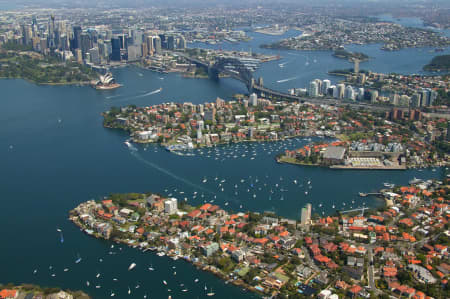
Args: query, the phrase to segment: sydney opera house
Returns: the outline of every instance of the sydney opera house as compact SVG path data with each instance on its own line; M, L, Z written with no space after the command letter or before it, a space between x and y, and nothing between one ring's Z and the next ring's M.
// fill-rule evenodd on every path
M112 89L120 87L121 85L117 83L111 73L110 74L109 72L104 75L100 75L100 76L99 80L95 82L94 87L94 88L102 90L107 89Z

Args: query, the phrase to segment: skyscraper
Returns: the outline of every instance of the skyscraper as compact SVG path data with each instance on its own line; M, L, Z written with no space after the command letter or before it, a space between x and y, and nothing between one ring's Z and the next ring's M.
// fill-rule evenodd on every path
M421 91L421 104L422 108L423 106L427 106L429 102L430 93L429 90L424 89L424 90Z
M258 98L256 94L254 93L252 93L249 98L249 102L250 102L252 106L257 106L258 104L257 99L258 101Z
M168 214L173 214L177 212L177 199L175 198L169 198L171 199L167 199L164 203L164 212Z
M80 36L80 47L82 51L83 57L85 56L85 55L93 46L91 39L89 34L85 33L82 33Z
M418 93L414 93L411 98L411 107L416 108L420 107L421 105L421 98L419 94Z
M306 206L302 208L301 213L301 225L305 225L310 223L311 219L311 217L312 205L309 203L305 205Z
M371 90L370 93L370 99L371 103L377 103L378 95L378 91L376 90Z
M170 50L174 50L175 48L175 37L173 35L169 35L171 36L168 36L167 44L167 48Z
M308 91L308 95L312 97L317 97L318 95L318 85L316 81L311 81L309 87Z
M341 84L337 84L337 89L338 97L336 98L340 99L343 99L345 94L345 84L339 83Z
M76 26L74 27L73 28L73 35L72 50L79 48L81 48L81 37L82 29L80 26Z
M160 54L161 52L162 47L161 42L161 38L159 36L155 36L154 40L153 38L155 52L156 54Z
M185 49L186 47L186 41L184 37L185 36L180 36L178 40L178 43L177 48L180 49Z
M322 93L323 95L327 95L328 93L328 89L330 88L331 84L330 80L326 79L324 81L323 79L322 89Z
M359 61L358 59L354 59L354 73L358 74L359 72Z
M90 54L90 58L91 62L92 63L97 65L100 64L100 58L99 49L96 47L92 48L91 48L88 53Z
M121 60L120 45L120 40L118 37L114 37L112 38L111 39L111 45L112 49L111 60L114 61L119 61Z
M352 86L348 85L345 89L345 99L352 100L356 99L355 98L354 94L354 90L353 90Z

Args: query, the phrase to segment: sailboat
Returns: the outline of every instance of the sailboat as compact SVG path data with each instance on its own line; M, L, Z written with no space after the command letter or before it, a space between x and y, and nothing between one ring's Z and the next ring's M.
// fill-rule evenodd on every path
M75 261L76 264L80 263L82 259L79 255L78 253L77 256L78 257Z
M130 264L130 265L128 269L128 271L130 271L136 267L136 265L137 264L134 263Z
M215 294L212 289L211 287L210 293L209 291L207 294L207 296L214 296Z

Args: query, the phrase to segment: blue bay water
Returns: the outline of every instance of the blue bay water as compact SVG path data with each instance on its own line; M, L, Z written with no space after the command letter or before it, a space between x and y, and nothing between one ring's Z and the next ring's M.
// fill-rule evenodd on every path
M138 151L130 151L123 143L127 136L124 132L102 128L101 112L111 107L131 104L150 105L168 101L201 103L214 100L218 96L229 100L233 94L247 92L241 83L228 79L217 81L183 78L177 74L159 74L133 67L114 70L114 75L123 87L113 91L100 92L88 87L64 86L38 86L22 80L0 80L2 95L0 102L0 154L2 158L0 173L2 196L2 216L0 222L2 229L2 244L0 248L0 282L28 282L42 285L84 290L96 298L107 298L113 290L119 298L127 296L128 286L132 289L132 298L142 297L146 293L151 298L200 298L205 297L204 284L214 289L217 298L251 298L256 296L224 283L208 273L198 271L188 263L158 257L151 253L143 253L131 248L109 248L112 243L88 237L67 220L68 211L84 201L114 192L139 192L152 191L174 196L193 204L211 201L231 210L273 211L283 216L296 219L302 206L309 202L313 203L315 213L326 214L333 211L333 207L341 209L363 205L376 207L381 203L373 198L359 199L358 192L378 191L384 182L404 184L414 177L424 178L439 177L440 171L425 170L391 171L342 171L277 164L273 157L286 149L293 149L308 143L305 139L263 144L251 143L194 151L192 156L176 156L155 145L137 147ZM262 75L269 86L283 90L292 87L305 86L310 79L326 78L326 70L348 66L347 62L332 58L329 52L308 53L280 50L283 60L263 65L256 75ZM415 59L388 58L392 55L367 46L379 60L392 59L396 64L386 63L385 69L393 71L404 64L404 73L418 72L421 67L415 64L416 59L430 59L433 54L415 49L408 53ZM62 228L65 241L61 243L56 228ZM134 261L138 266L129 273L127 268ZM276 81L298 76L295 80L280 83ZM184 284L190 292L182 293L180 284ZM78 254L83 258L82 263L74 264ZM156 271L147 271L151 263ZM254 39L251 43L259 44L261 40ZM283 69L277 65L287 61ZM168 287L162 284L163 279L168 282ZM160 94L153 92L162 87ZM193 282L198 276L200 283ZM374 62L373 67L382 67ZM99 290L93 285L102 285Z

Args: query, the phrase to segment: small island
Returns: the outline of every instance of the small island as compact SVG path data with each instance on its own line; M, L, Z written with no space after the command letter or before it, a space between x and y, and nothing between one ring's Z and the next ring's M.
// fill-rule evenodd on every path
M332 55L337 58L344 59L351 61L357 60L361 62L363 61L367 61L369 58L370 57L365 54L360 52L351 52L344 49L336 49Z
M31 284L25 284L17 285L10 283L5 285L0 284L0 298L7 298L5 299L14 298L35 298L58 299L62 298L69 299L91 299L91 297L85 293L81 291L63 290L61 288L53 287L43 287Z
M429 64L426 65L422 68L426 71L437 72L443 72L450 71L450 55L440 55L434 57Z

